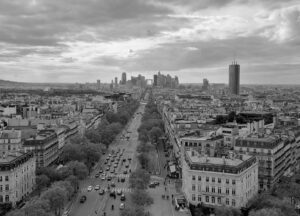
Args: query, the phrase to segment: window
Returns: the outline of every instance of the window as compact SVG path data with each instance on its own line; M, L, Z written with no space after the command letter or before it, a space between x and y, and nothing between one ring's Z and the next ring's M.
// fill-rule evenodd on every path
M218 204L221 204L221 197L218 197L217 200Z
M209 202L209 196L206 196L206 202Z
M2 176L0 176L0 182L2 182Z
M209 177L206 177L206 182L209 182Z
M229 188L226 188L226 194L229 194Z
M195 201L195 194L192 194L192 201Z
M226 198L226 205L229 205L229 200L230 199Z
M226 179L226 184L229 184L229 179Z
M212 193L215 193L215 187L212 187Z
M218 178L218 183L221 183L221 178Z
M4 191L3 190L3 186L1 184L0 186L0 192Z
M5 176L5 181L9 181L9 177L7 176Z
M0 195L0 203L3 203L3 197L4 196Z
M236 204L235 199L232 199L232 206L235 206Z
M212 177L212 182L215 182L215 177Z
M6 195L5 198L5 202L9 202L9 195Z
M201 181L201 176L198 176L198 181Z
M201 202L201 195L198 195L198 202Z
M194 184L192 186L192 191L195 191L195 187L196 188Z
M212 203L215 203L215 197L212 197Z
M221 187L218 187L218 193L221 194Z
M236 193L235 189L232 189L232 195L235 195Z
M192 178L193 182L195 180L195 176L193 174Z
M236 183L236 181L234 180L232 180L232 184L235 185Z
M201 192L201 185L198 185L198 192Z
M206 192L209 192L209 187L207 186L206 188Z

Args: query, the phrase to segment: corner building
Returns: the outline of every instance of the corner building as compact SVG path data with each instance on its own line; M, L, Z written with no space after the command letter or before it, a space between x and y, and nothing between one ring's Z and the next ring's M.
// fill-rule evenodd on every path
M183 181L182 189L188 202L194 205L202 204L208 207L224 206L238 208L246 206L248 201L258 192L258 164L255 157L246 155L240 155L236 158L229 159L224 157L222 158L202 156L197 152L192 149L187 149L182 157L183 165L182 177Z

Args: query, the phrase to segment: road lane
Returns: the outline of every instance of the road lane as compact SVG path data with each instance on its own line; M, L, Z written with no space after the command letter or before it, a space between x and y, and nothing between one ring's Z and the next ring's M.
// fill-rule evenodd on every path
M102 155L101 159L95 169L92 173L91 176L84 180L80 184L80 193L77 199L71 208L70 216L95 216L102 215L105 210L106 215L112 215L118 216L120 215L120 211L119 207L121 202L118 194L115 200L113 197L109 197L108 186L113 180L115 184L115 189L121 189L125 195L127 200L131 191L129 188L129 170L133 171L136 169L138 162L137 157L136 150L138 143L138 134L137 130L140 125L141 121L142 115L136 113L144 113L145 104L141 104L131 120L125 128L121 134L129 135L130 137L128 140L124 139L122 135L118 136L114 142L109 146L109 151L107 152L117 151L117 149L125 149L123 155L117 168L116 169L116 176L110 181L105 180L101 180L101 177L95 179L95 174L99 172L101 168L105 173L110 174L109 171L105 171L106 167L108 167L104 163L108 154ZM90 184L94 188L98 183L101 189L105 189L106 191L104 195L99 195L98 192L93 189L91 192L87 192L87 188ZM86 195L87 199L85 203L80 203L79 200L82 195ZM125 183L118 182L118 178L122 178L120 177L125 176ZM129 164L129 168L125 168L126 163L128 163L128 158L133 158ZM123 172L127 170L128 174L124 176ZM125 163L120 162L125 158L126 159ZM114 209L112 212L111 207L114 204ZM126 204L126 200L124 203Z

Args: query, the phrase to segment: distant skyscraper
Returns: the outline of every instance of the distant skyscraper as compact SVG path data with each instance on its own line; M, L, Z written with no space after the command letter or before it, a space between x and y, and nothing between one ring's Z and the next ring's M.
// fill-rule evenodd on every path
M118 86L118 79L119 78L115 77L115 86Z
M175 76L175 82L176 88L179 84L179 81L178 76Z
M110 86L111 91L113 88L114 83L112 79Z
M209 83L208 79L204 78L206 79L203 79L203 83L202 90L206 91L207 89L208 91Z
M157 86L158 84L158 75L155 74L153 77L153 86Z
M127 81L126 73L124 72L122 73L122 77L121 82L122 80L121 84L125 85Z
M101 83L101 81L99 80L97 80L97 89L100 89Z
M234 62L230 65L229 66L229 90L231 94L239 95L240 89L240 65L236 63L238 62Z

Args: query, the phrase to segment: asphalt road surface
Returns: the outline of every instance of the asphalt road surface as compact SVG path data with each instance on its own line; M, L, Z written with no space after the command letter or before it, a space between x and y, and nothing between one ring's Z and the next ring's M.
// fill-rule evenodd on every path
M138 134L137 130L141 123L142 114L144 113L145 103L141 103L141 104L131 120L122 132L110 146L108 152L102 156L94 171L92 172L91 176L84 180L80 184L80 192L77 199L70 208L70 216L102 216L105 211L107 216L120 216L120 206L121 202L126 205L126 201L120 201L120 195L116 195L116 199L109 196L108 187L113 182L115 183L115 187L110 186L110 189L117 190L121 190L127 200L131 192L129 185L129 178L130 170L132 171L136 169L138 163L136 155L136 150L138 143ZM98 177L94 176L102 169L105 174L105 180L101 180L102 174ZM117 158L120 158L118 165L115 169L115 172L111 173L114 169L113 167ZM80 203L80 199L84 194L87 198L84 203ZM125 176L125 182L118 182L118 178L121 178ZM112 155L108 161L109 166L105 162L110 153ZM101 189L105 190L104 195L98 195ZM100 190L95 190L96 185L100 185ZM107 177L112 176L112 180L108 181ZM112 151L116 152L119 148L120 152L117 154L112 152ZM92 186L92 190L88 191L88 186ZM117 155L113 162L112 161L113 155ZM129 173L124 174L125 169ZM127 162L122 162L124 158ZM111 209L114 204L114 210ZM127 159L131 157L131 161ZM128 168L124 167L128 164ZM109 167L108 171L106 171L107 167Z

